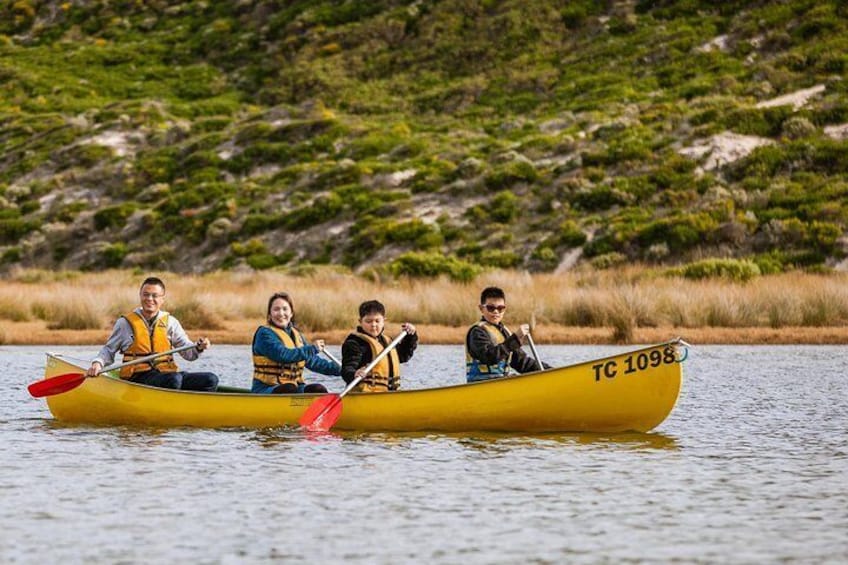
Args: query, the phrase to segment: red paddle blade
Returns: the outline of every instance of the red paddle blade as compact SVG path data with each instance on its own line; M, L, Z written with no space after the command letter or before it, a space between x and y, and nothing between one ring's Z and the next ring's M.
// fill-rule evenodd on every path
M341 397L337 394L330 394L316 399L306 410L299 420L300 426L310 431L328 431L336 422L340 416L342 411L342 406Z
M85 379L87 375L80 373L67 373L35 382L28 386L28 390L31 395L36 398L60 394L73 389L80 385Z

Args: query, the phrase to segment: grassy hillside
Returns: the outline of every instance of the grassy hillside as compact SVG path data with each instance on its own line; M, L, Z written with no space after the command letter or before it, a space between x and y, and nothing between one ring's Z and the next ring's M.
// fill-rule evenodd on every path
M462 281L487 266L549 271L587 261L599 268L635 261L671 266L694 277L729 271L740 277L798 268L825 270L844 261L848 220L848 6L838 1L787 0L778 2L555 2L538 0L352 1L18 1L0 3L0 265L99 270L118 266L195 272L246 265L258 269L328 263L391 274L430 275L444 273Z

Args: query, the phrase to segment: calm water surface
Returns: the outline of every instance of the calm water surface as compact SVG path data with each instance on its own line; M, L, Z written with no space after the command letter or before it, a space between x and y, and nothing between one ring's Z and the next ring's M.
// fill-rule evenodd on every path
M684 366L684 383L677 407L654 433L615 435L559 434L555 435L335 434L311 440L296 431L109 428L61 424L53 420L43 400L30 398L25 386L43 375L44 347L0 347L0 445L0 563L146 563L150 562L235 563L290 562L342 563L560 563L647 562L758 563L771 562L838 563L848 559L848 367L845 347L699 347L693 348ZM413 388L457 382L464 357L460 346L422 346L407 369L406 387ZM216 346L192 367L218 371L224 384L244 386L249 382L246 346ZM623 350L611 347L541 346L540 355L553 366L585 361ZM51 348L83 359L92 356L97 348Z

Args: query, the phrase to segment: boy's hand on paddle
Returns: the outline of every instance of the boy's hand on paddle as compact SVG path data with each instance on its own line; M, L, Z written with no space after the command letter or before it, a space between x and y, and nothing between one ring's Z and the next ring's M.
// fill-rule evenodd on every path
M198 352L201 352L210 347L211 343L209 339L205 337L201 337L196 343L195 345Z
M319 353L324 351L325 347L325 340L321 339L315 339L314 344L317 348Z
M406 323L401 324L401 328L409 335L413 335L416 333L416 329L414 325L410 323L406 322Z
M521 324L516 332L517 335L520 340L525 340L526 336L530 335L530 328L529 324Z

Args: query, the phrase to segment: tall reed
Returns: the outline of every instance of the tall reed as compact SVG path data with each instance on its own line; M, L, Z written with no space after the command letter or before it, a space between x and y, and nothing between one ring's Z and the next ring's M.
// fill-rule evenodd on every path
M376 298L386 305L390 323L410 322L464 328L479 318L479 292L486 286L500 286L507 292L507 324L528 322L585 327L612 327L624 341L639 327L755 327L774 328L794 326L824 327L848 326L848 278L845 274L821 275L794 273L760 277L746 283L659 277L645 268L629 267L615 271L576 271L559 275L501 271L485 273L471 283L457 283L447 279L374 281L330 268L320 269L305 277L269 271L255 273L219 272L201 275L158 274L168 285L164 307L197 329L215 329L237 322L262 323L269 295L280 290L293 294L297 319L303 328L314 331L351 329L356 324L360 302ZM52 273L41 271L23 271L0 279L0 318L16 321L43 319L57 327L82 328L107 328L118 316L139 305L138 288L143 276L125 270L96 273Z

